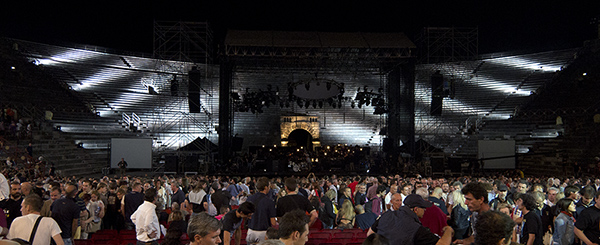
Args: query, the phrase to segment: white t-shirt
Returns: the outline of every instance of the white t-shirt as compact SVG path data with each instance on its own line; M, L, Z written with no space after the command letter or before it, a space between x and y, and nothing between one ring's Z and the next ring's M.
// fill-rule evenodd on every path
M40 215L36 214L28 214L28 215L17 217L12 223L9 232L7 236L8 239L19 238L28 241L34 226L37 219ZM50 217L43 217L41 220L34 238L34 243L31 245L47 245L51 243L52 237L62 232L55 220Z

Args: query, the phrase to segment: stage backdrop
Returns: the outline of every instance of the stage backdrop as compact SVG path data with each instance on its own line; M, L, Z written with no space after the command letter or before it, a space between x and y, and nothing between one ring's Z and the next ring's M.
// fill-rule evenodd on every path
M152 168L152 138L111 138L111 168L118 168L117 164L123 157L128 164L128 168L133 169L148 169Z

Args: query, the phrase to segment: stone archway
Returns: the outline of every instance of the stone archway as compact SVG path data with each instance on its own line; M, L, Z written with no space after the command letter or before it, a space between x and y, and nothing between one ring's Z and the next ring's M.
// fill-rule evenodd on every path
M296 129L289 134L288 139L288 146L290 147L294 147L298 148L303 147L307 149L312 149L312 135L305 130L303 129Z
M289 142L288 138L293 131L300 129L305 131L309 133L312 139L312 148L320 146L320 123L318 117L312 116L282 116L280 124L281 132L281 144L283 147L287 147Z

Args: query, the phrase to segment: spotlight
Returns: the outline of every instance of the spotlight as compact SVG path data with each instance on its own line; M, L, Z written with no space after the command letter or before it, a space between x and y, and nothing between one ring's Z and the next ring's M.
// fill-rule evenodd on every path
M285 103L285 107L288 108L290 107L290 105L289 101L286 101Z
M329 91L331 89L332 85L332 83L331 82L327 82L326 85L327 90Z
M316 108L317 104L316 100L315 102L314 100L312 104L313 108Z
M319 101L318 104L319 108L322 108L323 106L323 101Z
M309 108L310 104L310 101L306 101L305 104L305 108Z
M298 106L301 107L303 106L303 103L301 99L298 99L297 102Z
M351 103L351 108L355 108L355 103L353 100Z
M310 90L310 82L306 82L308 83L305 83L305 87L307 91Z

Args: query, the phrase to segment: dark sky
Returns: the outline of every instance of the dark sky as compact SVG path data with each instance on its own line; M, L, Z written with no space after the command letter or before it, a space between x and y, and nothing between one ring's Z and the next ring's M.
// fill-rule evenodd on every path
M431 1L423 0L409 1L338 1L281 0L211 1L134 1L122 0L116 3L108 1L82 1L65 3L61 1L13 1L3 4L0 14L0 36L57 44L62 42L94 45L129 51L152 52L153 30L153 20L207 21L213 26L217 37L222 37L226 29L306 31L323 31L404 32L412 38L425 26L479 27L479 53L510 51L541 51L582 46L583 41L597 37L597 28L589 22L600 13L600 0L580 1L565 0L477 1Z

